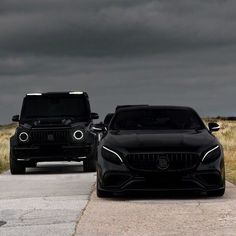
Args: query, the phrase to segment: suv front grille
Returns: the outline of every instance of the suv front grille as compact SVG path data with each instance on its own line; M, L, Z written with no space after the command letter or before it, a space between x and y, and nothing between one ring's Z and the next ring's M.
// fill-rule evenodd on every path
M124 159L125 164L130 168L135 170L146 171L186 171L195 168L199 162L199 155L195 153L186 153L183 152L179 153L131 153L127 155Z
M61 144L66 143L68 142L69 132L70 131L63 129L65 130L32 130L30 134L30 139L33 144Z

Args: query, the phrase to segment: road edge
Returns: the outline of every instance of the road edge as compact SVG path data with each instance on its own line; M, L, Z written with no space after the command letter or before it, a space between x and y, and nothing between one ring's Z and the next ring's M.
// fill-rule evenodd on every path
M77 229L81 219L83 216L91 200L91 197L93 193L95 190L96 183L94 183L91 188L90 194L89 195L88 200L85 206L82 210L80 215L76 221L76 223L74 229L74 234L71 236L76 236Z

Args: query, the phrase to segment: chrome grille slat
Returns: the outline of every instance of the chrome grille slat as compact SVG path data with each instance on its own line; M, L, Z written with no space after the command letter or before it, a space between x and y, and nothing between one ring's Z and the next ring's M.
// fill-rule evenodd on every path
M37 144L48 144L48 143L52 144L52 143L56 144L60 144L67 143L68 142L69 132L68 130L32 130L30 134L30 139L32 143ZM52 138L52 140L49 140L49 136L53 137Z

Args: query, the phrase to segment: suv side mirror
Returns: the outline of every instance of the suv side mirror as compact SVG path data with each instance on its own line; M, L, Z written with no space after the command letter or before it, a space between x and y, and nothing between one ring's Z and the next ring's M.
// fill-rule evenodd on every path
M99 119L99 115L96 113L91 113L91 119Z
M211 132L215 132L220 130L220 125L216 123L209 123L208 125L209 129Z
M15 122L19 122L20 119L19 115L15 115L12 117L12 121Z
M95 124L92 126L92 130L96 132L105 132L107 130L104 124L101 122L102 123Z

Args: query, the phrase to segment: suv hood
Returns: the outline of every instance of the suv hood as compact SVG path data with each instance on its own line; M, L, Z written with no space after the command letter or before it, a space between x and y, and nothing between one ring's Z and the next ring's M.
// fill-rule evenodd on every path
M78 125L82 126L86 126L89 122L79 122L73 118L38 118L40 119L29 120L22 122L21 125L22 126L26 128L41 128L62 127L72 127Z
M196 131L161 131L160 132L154 131L110 131L107 135L104 141L104 145L107 145L111 147L118 148L123 148L129 150L144 150L146 147L148 150L155 149L159 150L168 148L168 150L174 149L183 150L190 150L195 151L200 149L204 149L208 148L217 144L217 139L206 130Z

